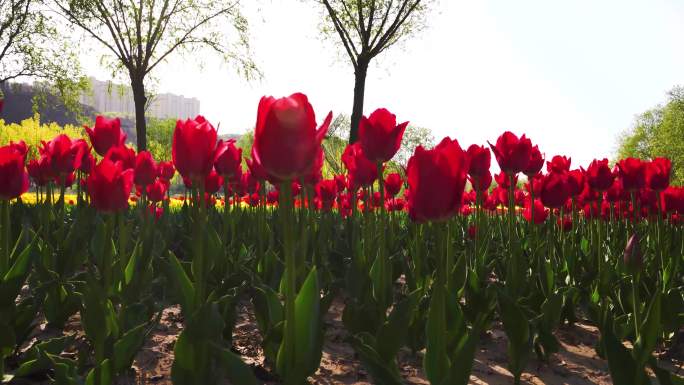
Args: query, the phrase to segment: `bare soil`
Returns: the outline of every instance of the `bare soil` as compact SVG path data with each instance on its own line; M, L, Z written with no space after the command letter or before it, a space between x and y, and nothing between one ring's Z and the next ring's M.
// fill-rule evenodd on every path
M522 378L524 384L559 384L582 385L596 384L605 385L612 384L606 360L599 358L594 348L600 337L596 328L580 321L572 326L563 326L555 332L561 346L560 351L552 356L548 363L532 358ZM171 370L174 344L183 327L181 312L177 305L163 309L161 321L137 356L130 374L117 379L117 385L171 385ZM335 299L326 318L326 335L320 368L309 380L310 384L331 385L372 385L372 380L361 364L351 346L345 342L348 336L340 318L344 307L342 300ZM500 324L496 323L480 340L470 380L471 384L484 385L513 384L513 377L507 369L506 336ZM264 355L260 346L261 340L251 304L247 301L241 301L238 306L238 317L233 337L233 349L247 364L251 365L258 378L266 385L276 385L277 381L264 366ZM401 351L398 358L402 376L407 384L429 384L422 369L422 353L414 354L407 349ZM668 370L684 372L682 359L684 347L679 346L678 351L662 354ZM82 342L83 337L77 315L70 320L64 333L77 335ZM42 331L41 339L47 336L48 331ZM76 352L65 352L65 354L75 356Z
M612 384L606 362L597 356L594 346L598 343L599 336L597 328L581 323L560 328L556 333L562 348L546 363L532 359L521 379L527 384L569 384L573 385L598 384L604 385ZM372 385L372 381L356 356L351 346L346 343L347 333L341 321L341 316L344 305L341 300L335 300L326 318L326 336L320 369L310 378L310 384L331 385L345 385L349 384ZM171 307L164 310L161 323L135 361L136 378L122 379L121 384L171 384L170 373L173 357L173 345L182 328L179 307ZM471 377L471 383L481 385L512 384L513 378L507 368L506 337L500 324L496 324L494 328L484 336L480 342ZM243 301L240 305L239 314L234 333L233 349L240 354L245 362L251 365L264 384L277 384L264 367L264 356L260 346L261 339L250 303ZM399 353L399 363L402 375L407 384L429 384L422 370L422 354L412 354L407 348Z

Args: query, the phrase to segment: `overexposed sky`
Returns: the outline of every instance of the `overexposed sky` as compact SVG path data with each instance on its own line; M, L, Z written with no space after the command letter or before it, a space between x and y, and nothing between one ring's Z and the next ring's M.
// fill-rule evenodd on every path
M438 142L444 135L458 139L462 146L494 140L505 130L527 134L547 155L562 154L572 156L574 165L585 165L595 157L609 157L614 153L616 136L632 123L634 115L666 100L666 92L675 84L684 84L684 1L678 0L481 0L440 0L435 7L425 31L382 55L370 68L366 85L365 114L383 106L395 113L399 120L430 128ZM307 93L320 121L330 109L335 113L351 113L354 69L339 48L319 36L320 11L311 0L251 0L243 2L250 25L253 56L264 78L249 83L237 77L234 70L213 58L189 59L176 56L157 70L158 92L170 92L199 98L201 112L224 132L245 132L254 125L258 100L263 95L283 96L299 91ZM108 75L92 54L84 57L86 73L105 79Z

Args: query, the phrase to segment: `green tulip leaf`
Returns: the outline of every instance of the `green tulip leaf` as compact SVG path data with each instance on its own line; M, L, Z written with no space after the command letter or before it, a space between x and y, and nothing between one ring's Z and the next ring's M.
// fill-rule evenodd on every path
M447 376L450 365L449 358L447 354L447 342L445 337L447 332L446 328L445 291L444 286L438 284L434 286L428 314L426 329L426 351L423 362L423 366L427 377L431 384L441 384Z
M194 312L195 304L194 305L195 291L194 286L181 264L173 252L169 250L168 258L168 262L166 265L168 275L173 287L177 289L182 310L185 315L189 316Z

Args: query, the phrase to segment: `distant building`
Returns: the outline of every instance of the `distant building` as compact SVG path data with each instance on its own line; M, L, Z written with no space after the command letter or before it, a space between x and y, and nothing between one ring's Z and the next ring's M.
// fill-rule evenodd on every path
M110 81L101 81L91 77L91 90L81 95L80 100L82 104L92 106L95 110L105 113L117 115L123 117L135 117L135 108L132 91L130 87L124 85L116 84ZM200 113L200 103L198 99L194 98L189 98L179 95L165 93L155 95L149 105L146 112L147 117L162 119L170 118L177 119L183 119L194 117Z

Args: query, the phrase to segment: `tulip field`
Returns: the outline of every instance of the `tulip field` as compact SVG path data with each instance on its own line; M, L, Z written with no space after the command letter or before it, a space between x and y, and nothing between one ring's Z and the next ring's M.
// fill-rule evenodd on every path
M165 308L178 307L179 336L172 345L173 361L168 377L136 383L253 385L265 382L298 385L310 383L320 366L330 310L338 307L347 345L373 384L389 385L412 383L403 375L397 357L409 355L418 363L424 383L444 385L469 384L477 351L490 331L497 328L506 336L505 361L511 384L525 383L523 374L531 364L544 365L562 350L558 330L572 330L579 322L597 329L598 339L592 348L606 367L612 383L620 385L684 385L681 351L684 340L684 187L669 184L673 166L668 159L600 159L578 166L566 155L546 154L526 136L505 132L486 143L467 146L448 136L433 148L418 147L398 174L385 168L399 149L406 125L384 108L361 118L358 142L348 145L341 157L347 173L334 176L324 169L323 141L333 114L318 122L305 94L280 98L264 97L259 103L251 154L243 154L233 140L218 140L216 128L204 116L178 121L173 136L172 161L157 161L147 152L129 147L118 119L98 117L84 140L61 134L31 149L23 142L6 143L0 150L0 380L14 384L104 385L128 383L137 357L158 327ZM247 363L234 334L246 307L253 316L264 363ZM182 194L170 194L171 183L183 180Z

